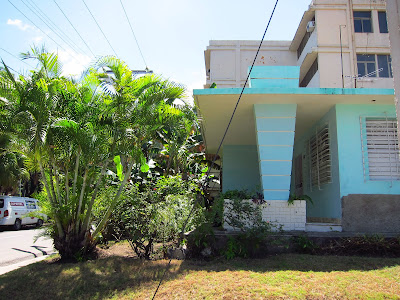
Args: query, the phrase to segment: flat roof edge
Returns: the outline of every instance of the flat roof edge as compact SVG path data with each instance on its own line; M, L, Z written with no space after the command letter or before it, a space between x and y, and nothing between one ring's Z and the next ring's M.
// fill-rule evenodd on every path
M394 95L394 89L366 88L246 88L242 94L280 94L319 95ZM238 95L242 92L242 88L215 88L211 89L193 89L193 96L208 95Z

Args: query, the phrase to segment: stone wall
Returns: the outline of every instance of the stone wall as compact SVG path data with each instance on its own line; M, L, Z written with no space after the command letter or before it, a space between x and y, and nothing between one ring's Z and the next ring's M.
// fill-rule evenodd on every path
M372 233L400 233L400 195L360 194L351 194L342 198L342 225L343 231L349 232Z

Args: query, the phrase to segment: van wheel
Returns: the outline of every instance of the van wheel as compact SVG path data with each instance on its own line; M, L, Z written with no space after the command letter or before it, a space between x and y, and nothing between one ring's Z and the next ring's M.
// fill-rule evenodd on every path
M41 219L39 219L36 224L37 229L38 228L42 226L43 224L43 220Z
M13 226L14 230L18 231L19 230L22 228L21 220L20 219L16 219L16 220Z

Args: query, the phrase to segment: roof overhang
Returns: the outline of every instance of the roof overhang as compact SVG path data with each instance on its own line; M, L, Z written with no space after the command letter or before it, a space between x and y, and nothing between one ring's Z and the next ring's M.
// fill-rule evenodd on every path
M297 103L296 127L295 129L297 138L301 137L306 131L329 111L336 104L368 104L372 105L387 104L394 104L394 89L349 89L327 88L247 88L244 92L224 141L226 145L256 145L255 124L253 108L254 104L282 104ZM224 134L241 91L241 88L228 88L226 89L212 89L194 90L194 95L196 104L200 110L203 135L206 143L208 153L215 153Z
M304 36L306 32L307 23L313 19L315 12L315 7L311 5L310 5L308 10L304 12L303 16L298 27L289 49L292 51L297 51L298 47Z

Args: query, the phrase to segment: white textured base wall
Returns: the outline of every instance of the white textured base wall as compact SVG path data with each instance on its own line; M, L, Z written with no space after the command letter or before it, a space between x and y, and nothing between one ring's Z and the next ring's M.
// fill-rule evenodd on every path
M262 206L262 212L263 220L272 222L278 224L282 225L282 229L286 231L297 230L304 231L306 222L306 200L295 200L293 205L288 205L288 202L284 200L269 200L264 204Z
M273 223L277 225L281 225L283 230L288 231L297 230L301 231L305 231L306 219L306 200L295 200L293 205L288 205L288 201L284 200L269 200L261 205L262 213L262 217L264 221L268 221ZM225 223L224 224L224 228L227 230L238 230ZM224 205L224 212L226 209L226 205ZM225 203L226 202L231 200L225 199ZM246 201L252 201L250 200L243 200Z

